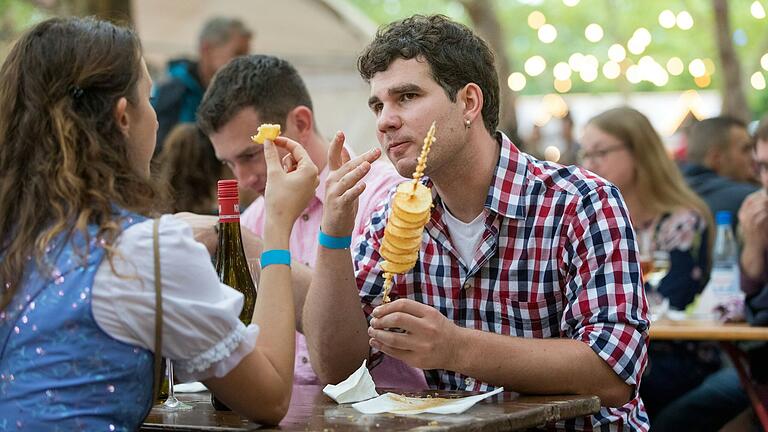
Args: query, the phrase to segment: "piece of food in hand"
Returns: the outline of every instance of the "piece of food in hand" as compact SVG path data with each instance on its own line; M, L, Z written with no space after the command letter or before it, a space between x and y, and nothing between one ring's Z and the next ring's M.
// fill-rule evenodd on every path
M266 139L272 141L279 136L281 132L281 128L279 124L263 124L257 128L257 135L251 136L251 140L255 143L259 144L263 144Z
M412 181L401 183L398 187L392 199L391 212L387 223L379 252L384 259L380 264L380 268L385 272L384 293L383 300L386 304L389 300L389 292L394 274L401 274L410 271L415 265L418 259L424 227L430 218L432 205L432 197L431 190L419 182L426 166L427 155L434 140L435 124L433 123L424 141L424 145Z

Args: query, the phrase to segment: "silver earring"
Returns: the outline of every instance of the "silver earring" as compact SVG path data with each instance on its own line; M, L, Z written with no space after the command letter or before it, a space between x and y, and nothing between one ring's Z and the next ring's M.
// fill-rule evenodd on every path
M464 122L466 128L470 128L471 124L471 120L469 119L465 119Z

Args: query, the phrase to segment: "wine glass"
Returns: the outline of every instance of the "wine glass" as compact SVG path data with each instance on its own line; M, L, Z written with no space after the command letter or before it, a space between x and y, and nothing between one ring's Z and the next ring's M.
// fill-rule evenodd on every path
M652 230L645 230L639 234L638 243L640 251L640 263L644 281L650 290L646 290L646 296L649 307L649 320L654 321L659 320L666 314L669 309L669 300L657 290L661 281L669 272L670 268L670 259L669 252L657 248L654 241Z
M174 384L173 362L170 359L166 358L166 368L168 380L168 396L166 400L155 409L166 413L167 412L179 411L193 409L192 405L187 404L179 400L175 397Z

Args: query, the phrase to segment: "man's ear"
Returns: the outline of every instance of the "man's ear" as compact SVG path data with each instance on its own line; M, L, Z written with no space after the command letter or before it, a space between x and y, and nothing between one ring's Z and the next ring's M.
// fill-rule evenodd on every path
M115 120L118 126L122 132L126 137L129 136L129 127L130 121L129 116L127 110L128 101L125 97L121 97L117 102L115 106L114 112Z
M463 115L465 121L468 120L472 123L477 119L481 118L484 100L484 96L479 86L474 83L468 83L458 92L457 97L464 104Z
M302 104L292 109L288 114L286 119L287 127L291 126L295 129L299 143L305 144L308 140L314 129L314 122L312 110Z

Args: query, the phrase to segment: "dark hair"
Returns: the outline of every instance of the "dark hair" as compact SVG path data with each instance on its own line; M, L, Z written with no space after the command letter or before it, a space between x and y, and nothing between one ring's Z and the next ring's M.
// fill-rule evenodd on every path
M5 307L16 291L27 265L27 257L32 256L43 266L46 248L57 235L79 231L88 239L87 225L96 224L111 263L114 242L120 232L119 215L115 214L115 207L147 214L155 200L155 188L129 164L127 140L116 121L114 109L119 99L125 96L131 104L137 102L137 83L141 75L141 50L138 37L132 30L96 18L52 18L37 24L19 38L0 69L0 225L0 283L3 288L0 308Z
M387 70L391 63L398 59L415 59L423 58L429 65L434 79L445 91L451 101L455 102L458 91L469 83L476 83L482 91L484 99L482 111L483 120L486 128L491 134L495 133L499 118L499 85L492 52L485 42L467 27L442 15L414 15L399 21L394 22L379 29L375 37L358 59L358 69L363 79L369 81L376 73Z
M312 102L305 85L295 68L287 61L273 56L263 55L250 55L235 58L216 73L212 82L208 88L198 109L197 116L198 124L205 134L211 135L228 122L243 109L250 107L256 110L262 122L279 124L284 127L287 114L294 108L302 105L312 109Z
M730 142L730 134L733 127L746 129L746 124L742 121L736 118L728 116L720 116L703 120L696 123L691 126L688 136L688 143L687 156L690 161L699 164L703 164L709 152L714 149L719 150L726 150Z
M209 140L194 123L182 123L173 128L166 139L158 159L158 173L159 181L167 188L164 202L169 205L169 212L190 212L204 214L211 214L215 209L217 200L216 195L217 180L223 176L224 166L217 160L212 145Z

